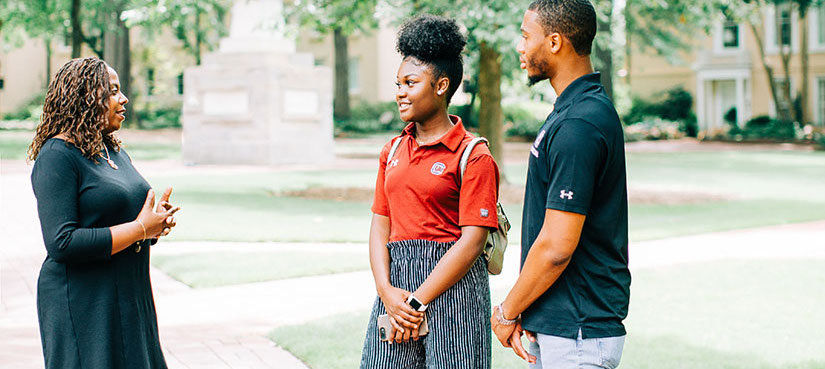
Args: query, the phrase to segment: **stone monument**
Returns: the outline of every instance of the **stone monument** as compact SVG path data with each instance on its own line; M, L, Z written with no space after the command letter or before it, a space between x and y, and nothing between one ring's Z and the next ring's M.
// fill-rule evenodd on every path
M332 91L332 74L330 68L315 66L312 54L296 53L294 42L284 37L283 0L236 0L232 8L229 38L222 39L218 51L204 56L202 65L186 69L184 77L183 128L183 157L187 164L242 164L265 165L294 164L318 164L331 161L333 156Z

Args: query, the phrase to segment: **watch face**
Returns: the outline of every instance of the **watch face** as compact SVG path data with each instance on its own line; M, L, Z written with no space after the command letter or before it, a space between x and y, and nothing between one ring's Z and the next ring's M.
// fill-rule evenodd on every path
M417 299L413 298L409 301L409 304L414 310L418 310L422 305Z

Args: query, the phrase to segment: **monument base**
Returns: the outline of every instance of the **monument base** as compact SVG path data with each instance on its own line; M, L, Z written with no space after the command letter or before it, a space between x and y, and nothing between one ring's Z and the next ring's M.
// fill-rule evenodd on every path
M315 66L311 54L291 54L279 52L219 52L205 56L203 65L186 69L184 80L185 91L183 111L183 150L184 162L192 164L242 164L265 165L296 164L319 164L333 160L332 75L330 68Z

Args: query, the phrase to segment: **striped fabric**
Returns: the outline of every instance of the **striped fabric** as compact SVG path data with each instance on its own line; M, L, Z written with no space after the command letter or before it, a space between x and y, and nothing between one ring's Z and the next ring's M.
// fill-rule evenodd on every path
M369 321L360 365L362 369L398 368L423 369L489 369L491 353L490 302L489 280L484 258L480 257L462 279L430 303L426 313L430 332L418 341L390 345L379 340L376 324L378 315L386 313L380 298L376 299ZM391 261L390 266L390 281L393 286L413 292L429 275L439 260L455 242L445 243L423 240L408 240L388 243Z

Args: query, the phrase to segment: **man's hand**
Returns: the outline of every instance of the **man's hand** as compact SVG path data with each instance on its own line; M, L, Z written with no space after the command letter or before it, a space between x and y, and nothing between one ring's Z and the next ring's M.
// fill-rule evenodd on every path
M514 324L508 325L502 324L499 319L501 315L501 310L496 306L491 317L491 325L494 333L504 347L512 348L517 355L529 363L536 363L536 357L528 353L524 348L521 341L521 336L526 332L529 339L533 342L535 342L535 337L532 333L524 331L519 320Z
M522 329L521 322L514 324L515 328L509 338L508 343L505 347L511 347L516 354L520 357L526 361L531 364L536 364L536 357L528 353L522 344L521 338L522 334L526 334L530 341L535 342L535 336L531 333Z
M498 306L494 307L492 315L490 319L493 332L504 347L510 347L509 342L512 335L516 328L516 324L509 325L501 324L499 317L501 316L501 312Z

